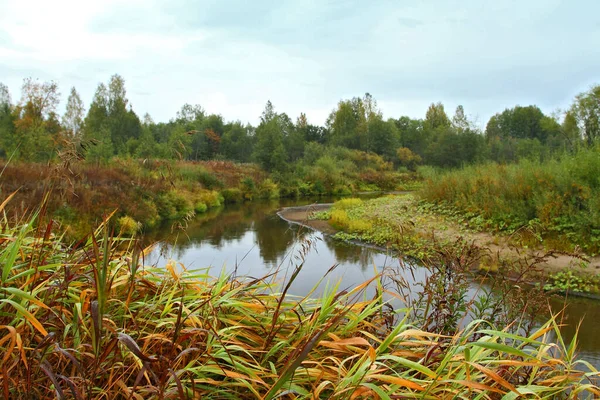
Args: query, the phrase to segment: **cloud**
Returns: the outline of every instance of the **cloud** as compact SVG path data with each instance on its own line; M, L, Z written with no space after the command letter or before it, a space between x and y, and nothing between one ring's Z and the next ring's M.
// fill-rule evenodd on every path
M547 112L567 105L574 94L600 79L600 55L595 50L600 34L598 19L600 3L590 0L546 0L481 2L477 0L431 0L411 3L385 0L363 3L344 0L252 1L139 0L88 2L70 0L49 2L0 0L0 75L16 97L23 77L31 76L59 81L63 94L74 84L88 105L96 86L117 72L125 78L131 102L139 115L149 112L156 121L169 120L184 103L198 103L211 112L221 113L226 119L239 119L256 123L267 99L294 118L305 111L312 122L321 124L340 99L371 93L379 100L387 118L405 114L422 118L429 103L442 100L450 111L458 104L464 104L468 113L480 115L483 122L494 113L514 104L537 103Z

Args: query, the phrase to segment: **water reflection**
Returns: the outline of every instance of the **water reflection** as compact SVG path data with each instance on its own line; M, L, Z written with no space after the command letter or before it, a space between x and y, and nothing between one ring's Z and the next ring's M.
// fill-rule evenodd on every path
M290 294L305 295L321 280L326 272L337 265L326 277L330 285L339 283L341 289L350 288L367 280L386 267L398 267L400 261L372 249L339 242L315 232L289 224L278 217L275 212L283 206L302 205L302 202L264 202L230 206L224 209L212 210L189 223L185 232L168 226L148 237L148 241L161 241L145 262L149 264L163 265L170 259L177 260L190 269L210 267L211 275L218 275L222 269L229 273L235 272L239 275L261 277L279 268L278 280L283 281L299 263L304 262L304 267L290 289ZM590 300L570 298L563 319L565 326L562 330L566 343L570 342L580 321L584 318L578 337L580 354L595 365L600 367L600 345L598 325L596 321L600 320L600 302ZM425 269L421 268L410 272L416 276L405 276L411 284L425 280ZM564 307L564 298L552 298L550 302L553 310L558 311ZM313 295L317 296L325 290L327 282L322 282ZM372 289L367 291L367 297L373 294ZM474 295L474 286L469 292ZM303 204L312 204L310 200ZM414 293L407 293L408 298Z

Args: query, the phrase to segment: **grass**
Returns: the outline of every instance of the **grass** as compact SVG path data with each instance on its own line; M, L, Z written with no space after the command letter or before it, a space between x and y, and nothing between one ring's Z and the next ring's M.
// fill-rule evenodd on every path
M472 166L449 172L429 171L426 184L421 191L422 198L448 210L456 210L473 226L479 229L490 229L512 233L524 228L534 232L543 240L547 247L564 251L573 251L578 245L592 255L600 253L600 147L580 149L576 154L566 154L559 158L543 162L523 160L516 164L507 165L491 164Z
M137 261L148 249L140 249L134 239L112 235L108 216L95 233L69 249L53 233L53 222L46 224L43 211L13 225L5 216L0 244L0 356L0 393L6 398L72 398L76 399L119 398L309 399L414 398L424 399L571 398L577 395L600 396L595 368L576 357L576 342L564 343L555 315L530 334L519 336L509 326L497 328L480 318L451 333L423 329L406 309L392 310L386 297L401 298L382 283L385 277L380 275L352 289L341 290L334 284L319 298L289 296L286 292L302 267L298 266L287 281L279 284L275 275L254 279L225 275L210 277L202 270L187 271L182 265L171 261L165 268L150 268ZM362 291L370 284L379 288L375 298L366 298Z
M379 157L350 151L350 156L355 157L352 168L344 169L348 165L338 159L294 171L287 175L267 173L254 164L242 164L226 161L187 162L181 161L154 160L112 159L109 165L96 165L74 160L56 164L15 163L1 164L0 194L5 196L16 191L14 201L9 204L6 211L14 220L39 206L48 191L53 191L47 202L48 211L65 229L65 239L72 240L81 237L102 221L104 215L118 209L118 218L128 218L141 223L140 230L146 232L166 221L183 220L212 208L228 203L285 197L336 195L349 195L353 190L393 188L405 179L409 183L414 177L392 171L392 166Z

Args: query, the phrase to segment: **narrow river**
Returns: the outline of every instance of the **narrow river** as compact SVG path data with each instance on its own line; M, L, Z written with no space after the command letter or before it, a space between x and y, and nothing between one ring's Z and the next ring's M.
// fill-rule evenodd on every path
M319 284L313 295L317 296L325 290L327 285L339 284L340 289L350 288L367 280L386 267L400 267L400 261L381 252L367 247L349 244L334 240L322 234L284 221L276 213L282 207L312 204L311 200L281 200L279 201L247 203L242 205L232 205L216 210L212 210L190 222L184 231L168 225L146 239L159 242L145 261L146 265L165 265L170 259L180 262L188 269L201 269L208 268L211 275L216 276L223 271L243 276L262 277L277 270L276 280L284 281L298 264L304 262L303 267L290 289L290 294L305 295ZM565 326L562 330L565 340L571 341L578 323L583 320L579 332L579 355L600 368L600 325L600 301L570 297L567 302L564 320ZM424 268L414 268L408 279L416 281L423 280L426 272ZM565 302L563 297L550 298L551 306L556 310L561 310ZM333 266L338 266L328 273L326 279L319 283L323 277ZM334 199L319 199L319 202L330 202Z

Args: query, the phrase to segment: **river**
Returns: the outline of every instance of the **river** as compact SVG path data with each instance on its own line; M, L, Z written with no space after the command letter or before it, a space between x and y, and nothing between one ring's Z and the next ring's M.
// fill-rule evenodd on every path
M283 200L247 203L240 205L228 205L223 208L211 210L188 223L186 227L166 226L146 238L158 243L145 261L146 265L165 265L170 259L182 263L188 269L199 269L208 268L210 274L216 276L222 272L258 278L278 270L275 280L284 281L298 264L303 263L302 269L290 288L289 293L301 296L306 295L318 284L317 289L310 295L317 296L329 286L339 284L339 289L347 289L364 282L386 267L400 267L400 261L380 251L367 247L344 243L330 238L325 235L284 221L277 215L277 211L283 207L311 204L314 200ZM583 321L579 330L579 354L598 368L600 364L600 328L598 324L600 317L600 301L578 298L565 299L557 296L549 299L553 310L561 310L566 303L562 330L565 340L571 342L578 322ZM425 268L413 268L409 279L417 281L423 280L426 273ZM335 199L319 199L319 202L329 202Z

